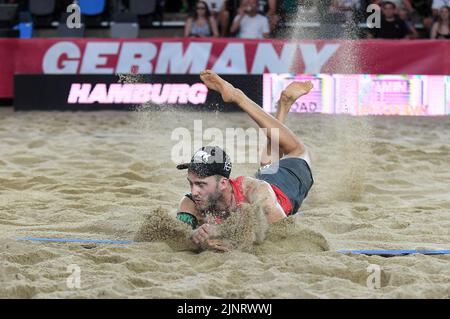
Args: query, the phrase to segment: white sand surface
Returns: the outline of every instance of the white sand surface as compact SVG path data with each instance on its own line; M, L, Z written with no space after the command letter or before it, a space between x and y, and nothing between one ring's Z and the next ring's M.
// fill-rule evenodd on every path
M173 218L178 201L190 189L184 172L176 170L170 154L175 143L170 135L177 126L192 129L194 119L203 119L203 128L257 127L244 113L160 112L105 112L79 113L41 112L15 113L8 109L0 109L0 298L9 298L340 298L450 298L450 256L415 255L390 258L339 254L338 249L450 249L450 117L425 118L419 117L371 117L351 118L340 116L290 114L286 122L311 150L315 183L306 201L288 227L271 230L262 244L226 253L206 251L200 253L176 248L168 242L141 242L129 245L98 245L94 247L73 243L49 243L18 241L13 238L23 236L98 239L133 239L147 215L165 214ZM381 287L373 290L367 286L368 268L372 263L381 267ZM71 289L66 285L71 263L78 265L81 271L80 288ZM234 163L232 175L254 175L257 164Z

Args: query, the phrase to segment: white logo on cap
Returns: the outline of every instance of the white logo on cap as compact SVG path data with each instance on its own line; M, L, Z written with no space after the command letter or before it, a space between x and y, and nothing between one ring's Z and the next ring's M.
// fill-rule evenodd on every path
M197 163L203 163L207 164L208 162L209 157L211 157L211 155L204 151L198 151L194 156L194 162Z

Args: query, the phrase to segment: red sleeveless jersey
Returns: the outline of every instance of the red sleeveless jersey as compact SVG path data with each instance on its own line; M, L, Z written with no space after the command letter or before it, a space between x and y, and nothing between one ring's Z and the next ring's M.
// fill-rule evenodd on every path
M276 196L278 202L286 214L287 215L291 214L292 208L292 204L289 198L275 185L269 184L272 188ZM238 206L243 202L244 202L246 198L243 192L242 187L242 183L245 176L240 176L235 179L229 179L231 185L232 185L235 198L236 202Z

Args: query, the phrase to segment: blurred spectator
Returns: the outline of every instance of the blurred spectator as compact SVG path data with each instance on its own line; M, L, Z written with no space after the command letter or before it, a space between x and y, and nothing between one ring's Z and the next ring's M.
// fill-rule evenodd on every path
M418 30L422 38L429 38L432 26L434 22L432 15L431 7L433 0L413 0L412 3L413 11L409 13L411 20L415 23L422 23L423 27L421 30Z
M412 38L419 37L425 38L429 38L430 32L434 21L431 15L431 5L434 0L390 0L395 4L397 8L396 12L402 20L406 22L407 26L410 31L410 35ZM373 4L377 4L381 6L382 2L381 0L362 0L366 1L366 5ZM423 28L417 30L414 25L422 22ZM408 18L405 18L407 14Z
M407 38L408 34L408 28L405 22L400 19L395 13L396 11L396 7L394 3L390 1L384 1L382 4L382 15L380 28L373 28L373 37L377 38L392 39L402 39Z
M280 18L278 14L277 15L278 7L278 0L259 0L259 13L265 15L269 20L270 26L270 30L273 31L277 26L280 20ZM285 0L281 0L282 3Z
M404 21L409 31L409 36L411 39L415 39L419 37L419 34L416 29L409 13L407 9L405 8L401 8L399 11L399 18L403 21Z
M450 0L433 0L432 5L432 9L433 15L434 17L438 17L440 13L440 11L439 13L440 8L445 6L450 7Z
M229 29L230 13L227 6L228 2L227 0L205 0L211 13L219 24L220 30L220 35L223 37L227 36L228 30Z
M433 25L431 32L431 38L434 39L450 39L450 18L449 20L450 13L450 9L448 6L444 6L440 8L439 13L438 19Z
M233 21L230 32L234 34L239 31L238 36L240 38L268 38L270 35L270 28L268 18L258 13L259 8L258 4L258 0L243 0L239 8L236 16Z
M347 22L348 21L350 21L353 17L356 11L360 9L361 0L333 0L330 7L330 12L341 12L345 14Z
M299 0L259 0L257 5L258 9L258 13L268 18L271 31L275 30L279 23L281 19L279 14L282 10L285 4L290 6L289 10L291 14L295 14L291 7L294 7L296 11ZM234 6L234 13L239 8L244 0L230 0L231 5L232 9Z
M400 14L399 13L401 9L406 9L408 13L410 13L414 11L411 0L389 0L389 2L391 2L395 5L396 9L396 14ZM371 4L376 4L380 6L380 8L385 1L379 0L371 0L370 3Z
M211 14L207 5L205 1L197 1L194 12L191 15L186 21L184 35L187 37L211 37L209 36L217 37L219 36L217 22Z
M396 7L396 11L398 15L401 9L406 9L408 13L410 13L414 10L411 3L411 0L389 0L394 3Z

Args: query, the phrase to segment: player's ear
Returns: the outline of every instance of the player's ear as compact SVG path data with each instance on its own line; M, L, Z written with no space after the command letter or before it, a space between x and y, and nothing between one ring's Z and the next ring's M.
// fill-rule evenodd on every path
M220 179L218 176L218 181L219 187L220 189L224 189L227 188L229 181L228 179L222 176L220 176Z

